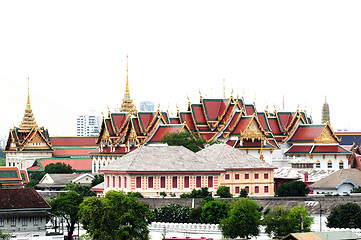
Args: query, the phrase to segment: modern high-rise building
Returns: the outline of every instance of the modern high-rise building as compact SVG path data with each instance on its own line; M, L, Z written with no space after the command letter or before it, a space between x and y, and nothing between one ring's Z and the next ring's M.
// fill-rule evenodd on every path
M77 118L77 136L96 136L99 132L100 127L101 123L101 119L100 116L96 115L95 112L90 112L92 113L81 115L80 114Z
M141 101L140 104L140 110L143 111L154 111L154 102L148 101Z

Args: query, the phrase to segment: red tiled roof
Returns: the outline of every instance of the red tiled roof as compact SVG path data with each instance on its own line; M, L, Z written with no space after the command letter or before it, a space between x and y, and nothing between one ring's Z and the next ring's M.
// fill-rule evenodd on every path
M37 193L35 189L31 188L13 189L8 189L4 188L6 189L0 189L0 209L3 210L31 209L49 209L51 208L47 202Z
M148 143L157 143L161 142L162 139L165 134L170 133L179 132L183 127L183 125L178 125L168 124L166 125L160 125L159 127L154 134L149 140Z
M97 138L96 136L92 137L51 137L51 142L53 147L62 146L96 146L96 142Z
M310 153L311 149L312 149L313 145L293 145L290 149L285 152L285 154L306 154Z
M202 102L205 113L206 113L206 117L208 121L217 121L220 116L223 115L223 114L227 108L229 100L227 99L203 99Z
M80 159L73 158L69 159L47 159L39 160L45 169L45 166L52 163L56 164L58 162L68 164L75 170L83 170L92 169L92 161L89 157L89 159L85 159L81 158ZM29 168L28 170L30 170Z
M126 121L129 115L130 114L118 113L115 113L111 114L111 117L116 131L120 130L122 128Z
M314 142L317 137L319 137L319 136L325 127L325 125L299 125L294 134L289 141L290 142Z
M191 107L193 117L196 124L206 124L207 122L204 115L203 109L201 104L192 104Z
M351 152L342 147L338 145L317 145L313 148L312 153L315 154L327 153L330 154L351 154Z
M97 148L99 146L94 146L94 148L76 148L72 149L66 148L59 148L61 149L55 148L54 156L66 156L70 155L75 156L83 155L87 155L93 150Z
M181 115L180 116L182 123L186 122L186 124L190 130L194 131L195 129L196 131L196 128L193 121L192 116L193 115L189 112L183 112L179 114Z

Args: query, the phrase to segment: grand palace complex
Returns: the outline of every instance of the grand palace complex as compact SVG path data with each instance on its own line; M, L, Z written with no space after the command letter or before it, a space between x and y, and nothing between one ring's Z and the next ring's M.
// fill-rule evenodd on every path
M168 112L159 110L152 112L137 110L130 96L127 66L126 88L121 106L118 112L108 112L107 117L103 117L101 128L97 137L50 137L47 129L37 126L31 109L29 92L24 116L20 125L9 130L9 135L5 149L7 166L27 169L30 173L34 171L42 171L47 164L57 162L64 162L79 171L88 171L105 174L105 182L97 189L103 192L112 189L128 191L139 191L150 196L157 196L162 191L173 193L177 195L195 188L207 187L214 192L220 184L230 186L232 194L238 194L241 187L246 189L250 194L273 195L275 179L279 174L284 176L279 178L300 179L313 184L312 173L316 179L321 170L329 174L340 169L359 168L359 144L342 142L343 137L346 141L349 137L344 133L335 133L330 125L328 107L325 102L322 124L315 124L310 116L298 109L294 111L258 111L254 103L248 103L242 98L230 96L217 99L200 97L199 101L195 102L188 101L188 108L184 111L177 109L177 116L171 116ZM189 131L211 143L215 141L223 143L221 147L207 147L197 154L181 147L167 147L162 141L163 135L181 131ZM291 175L291 168L298 173L297 177L284 175L285 171Z

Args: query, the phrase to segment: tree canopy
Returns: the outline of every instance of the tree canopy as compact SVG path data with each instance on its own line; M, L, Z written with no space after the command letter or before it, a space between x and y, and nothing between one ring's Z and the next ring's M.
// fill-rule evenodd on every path
M84 228L90 235L92 239L97 240L101 239L124 240L145 240L149 239L149 234L148 225L152 217L152 213L146 205L137 201L137 198L131 195L128 195L122 192L112 190L107 192L105 196L101 198L93 197L87 198L80 206L79 214L81 217L81 222Z
M219 226L221 230L223 237L228 238L235 238L239 237L244 238L248 238L253 236L257 236L261 233L259 228L261 223L261 218L262 214L259 210L259 205L254 201L247 198L238 198L237 202L234 202L229 213L228 217L221 221Z
M71 240L74 231L75 225L78 222L79 218L78 213L79 209L79 205L83 202L83 196L72 190L68 192L62 192L56 197L52 199L49 203L51 207L51 213L56 216L63 217L66 221L66 225L68 233L68 240Z
M230 188L226 186L222 185L218 187L216 194L218 196L221 198L232 198L233 196L230 192Z
M219 224L223 219L227 217L230 210L230 204L226 202L218 200L216 201L210 201L204 204L202 208L201 217L201 222L206 223L215 224Z
M291 182L282 184L276 189L275 194L275 196L279 197L296 196L306 196L310 191L310 190L304 182L299 180L296 180Z
M72 190L76 192L82 196L85 197L91 196L95 196L96 195L95 193L91 191L89 186L84 186L79 183L68 183L64 189L65 190Z
M310 215L307 209L302 206L298 206L294 207L289 210L284 209L283 206L277 206L272 210L265 215L262 224L266 226L265 231L269 236L280 237L286 236L291 233L300 232L309 232L312 222L313 224L313 219Z
M184 131L180 132L168 133L164 135L161 141L164 143L166 143L170 146L183 146L190 150L194 152L197 152L203 148L206 143L204 139L193 133L188 131Z
M191 213L191 209L187 206L182 206L178 204L174 203L172 203L162 207L154 209L154 220L157 222L165 222L184 223L188 223Z
M51 163L45 166L45 173L73 173L75 172L69 164L67 164L60 162L56 162L58 163Z
M327 227L340 228L361 228L361 207L356 203L352 203L350 202L345 204L341 204L337 206L332 209L330 214L327 218Z

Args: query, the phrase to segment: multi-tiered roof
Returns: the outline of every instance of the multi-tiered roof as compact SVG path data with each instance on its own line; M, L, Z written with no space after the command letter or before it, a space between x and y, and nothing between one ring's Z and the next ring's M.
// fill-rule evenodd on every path
M34 117L30 103L29 86L28 91L27 103L23 119L19 127L15 127L9 131L9 135L6 146L4 152L8 153L13 152L55 152L51 144L48 132L48 130L43 127L38 127Z
M274 111L272 114L267 111L261 112L257 112L254 104L245 104L243 98L235 98L232 96L227 99L205 99L200 97L200 103L192 103L188 102L188 109L185 111L177 111L177 117L169 117L168 113L158 110L155 112L139 112L134 116L127 112L113 113L109 113L108 117L104 118L97 142L99 148L90 154L125 154L130 151L135 147L146 144L155 144L160 143L162 138L166 133L186 130L191 131L203 138L208 142L215 140L221 140L229 145L239 149L263 151L267 149L272 151L280 148L280 144L290 139L300 125L308 125L312 124L312 119L303 111L288 112Z

